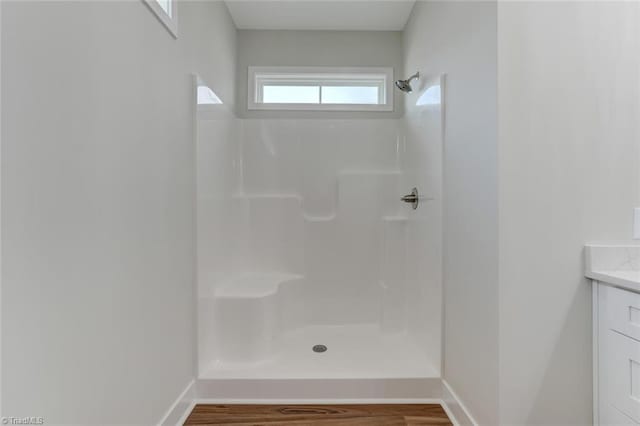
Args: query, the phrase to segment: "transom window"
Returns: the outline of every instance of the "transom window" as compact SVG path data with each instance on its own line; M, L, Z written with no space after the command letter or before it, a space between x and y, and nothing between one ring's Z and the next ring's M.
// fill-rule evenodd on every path
M393 73L392 68L359 68L249 67L248 96L248 110L317 110L340 111L393 111L393 96L390 90Z

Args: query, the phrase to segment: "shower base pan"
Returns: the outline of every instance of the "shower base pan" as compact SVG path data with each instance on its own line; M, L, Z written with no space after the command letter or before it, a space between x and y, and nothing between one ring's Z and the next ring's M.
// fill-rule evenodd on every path
M200 379L388 379L415 379L438 378L440 373L430 362L426 354L405 334L381 333L379 327L374 325L348 325L344 326L309 326L284 334L280 340L277 352L273 357L256 362L245 362L239 363L220 361L212 362L207 370L200 374ZM318 346L325 346L327 350L322 352Z

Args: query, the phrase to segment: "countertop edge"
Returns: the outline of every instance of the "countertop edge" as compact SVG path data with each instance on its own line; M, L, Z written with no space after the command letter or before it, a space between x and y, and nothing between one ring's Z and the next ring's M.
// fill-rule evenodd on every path
M601 284L620 288L640 293L640 282L633 280L626 279L618 276L612 275L606 271L589 271L584 275L588 278L592 280L597 281Z

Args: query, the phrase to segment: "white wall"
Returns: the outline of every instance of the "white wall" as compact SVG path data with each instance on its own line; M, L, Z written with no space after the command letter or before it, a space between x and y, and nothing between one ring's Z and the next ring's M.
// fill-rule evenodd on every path
M3 416L44 416L46 423L109 424L115 423L146 424L156 423L194 375L194 266L195 262L193 104L191 72L198 72L228 105L234 106L235 28L221 2L181 2L179 6L180 38L175 41L141 1L106 2L2 2L2 122L6 124L2 129L2 232L3 257L2 284L2 399Z
M402 95L395 89L395 107L393 112L316 112L300 111L296 112L262 111L247 111L247 67L252 66L318 66L339 67L352 66L393 67L395 72L394 79L405 78L402 69L402 32L392 31L285 31L263 30L239 30L238 35L238 64L237 111L240 118L304 117L309 118L397 118L402 116Z
M444 357L444 378L459 395L479 422L496 425L498 408L498 273L497 219L496 59L496 4L491 2L434 2L418 1L414 9L404 35L405 69L408 74L418 68L425 77L446 73L444 158ZM414 97L407 97L407 115L416 109Z
M506 2L499 5L498 33L499 37L500 313L500 419L502 424L591 424L591 312L590 287L583 277L583 246L587 241L628 241L632 234L632 208L639 204L640 170L640 56L640 4L633 2Z

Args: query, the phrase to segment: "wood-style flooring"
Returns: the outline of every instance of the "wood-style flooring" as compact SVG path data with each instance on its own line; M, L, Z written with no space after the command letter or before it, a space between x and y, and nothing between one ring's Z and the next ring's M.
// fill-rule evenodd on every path
M369 426L399 426L452 425L441 405L433 404L327 405L204 405L196 405L184 425L216 425L251 426L261 425L272 426Z

